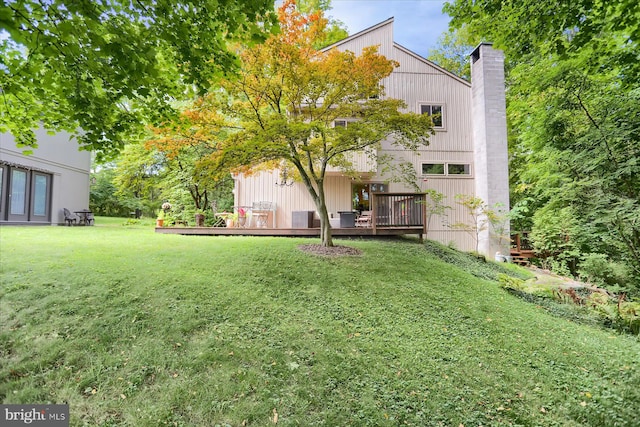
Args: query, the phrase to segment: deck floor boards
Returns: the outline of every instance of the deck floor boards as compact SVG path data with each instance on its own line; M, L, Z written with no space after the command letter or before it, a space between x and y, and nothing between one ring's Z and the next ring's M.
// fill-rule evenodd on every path
M227 236L231 235L254 236L311 237L320 237L320 228L236 228L214 227L155 227L155 233L166 234ZM420 235L424 233L423 226L414 226L412 227L379 227L375 229L375 234L373 228L366 228L362 227L352 228L331 228L332 236L386 236L409 235Z

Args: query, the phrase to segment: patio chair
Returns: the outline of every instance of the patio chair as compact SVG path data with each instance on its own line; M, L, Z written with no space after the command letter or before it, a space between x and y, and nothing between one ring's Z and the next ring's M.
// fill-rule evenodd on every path
M262 228L266 228L268 219L269 212L271 211L273 206L273 202L263 201L253 202L251 211L253 219L255 217L255 227Z
M92 213L88 213L86 216L86 225L94 225L95 218L93 214Z
M76 215L71 213L67 208L63 208L64 215L64 219L68 226L70 226L77 223L79 219L80 218Z
M213 216L214 220L212 227L224 227L226 226L225 219L218 215L218 207L217 200L215 200L210 203L213 212Z
M372 225L372 211L362 211L362 213L356 218L355 222L355 226L358 227L371 227Z

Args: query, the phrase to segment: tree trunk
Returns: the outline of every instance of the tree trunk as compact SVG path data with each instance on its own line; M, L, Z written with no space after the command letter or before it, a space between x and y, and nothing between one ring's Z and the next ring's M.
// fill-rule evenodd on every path
M317 198L314 199L316 204L317 211L320 218L320 229L321 245L325 247L330 247L334 246L332 239L332 235L328 213L325 201L325 197L323 185L322 181L318 186Z
M322 246L326 247L330 247L334 246L333 244L330 223L327 210L325 205L323 210L318 211L320 218L320 226L321 234L320 232L321 242Z

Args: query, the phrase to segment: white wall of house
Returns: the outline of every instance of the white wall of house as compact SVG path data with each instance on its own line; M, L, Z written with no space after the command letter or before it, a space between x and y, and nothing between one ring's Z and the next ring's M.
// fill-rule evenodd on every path
M63 208L67 208L71 211L89 208L89 198L91 153L87 151L81 151L75 138L71 138L68 133L60 132L50 136L46 131L39 129L36 133L38 148L33 149L33 154L24 155L22 147L17 149L13 135L6 133L0 135L0 167L7 169L17 169L32 172L40 172L51 176L50 187L50 209L46 218L30 215L25 219L11 220L10 209L10 183L11 177L5 173L3 177L2 193L0 197L4 202L0 217L0 223L50 223L54 225L64 224Z

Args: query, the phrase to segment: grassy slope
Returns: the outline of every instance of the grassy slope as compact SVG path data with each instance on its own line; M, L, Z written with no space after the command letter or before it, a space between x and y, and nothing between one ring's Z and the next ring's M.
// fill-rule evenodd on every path
M279 425L375 425L564 425L634 425L640 412L640 343L636 338L560 319L499 289L496 283L482 280L431 256L422 245L404 242L340 241L363 250L362 257L318 258L299 251L296 245L316 240L276 238L220 237L189 237L154 234L151 227L120 227L112 223L94 227L0 228L0 403L70 403L71 425L190 426L233 425L273 426L275 409Z

